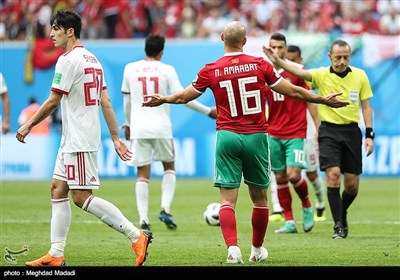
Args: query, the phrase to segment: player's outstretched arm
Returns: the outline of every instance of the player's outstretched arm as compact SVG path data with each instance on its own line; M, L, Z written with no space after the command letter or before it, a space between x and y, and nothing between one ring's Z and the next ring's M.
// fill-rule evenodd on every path
M215 106L211 107L211 110L209 114L208 115L210 118L215 119L217 118L217 110Z
M307 81L311 81L312 77L309 71L305 70L304 68L300 68L294 64L293 63L289 63L286 61L280 58L271 48L265 46L261 46L264 53L270 60L273 64L278 66L291 73L294 75L299 77Z
M190 108L195 111L202 113L208 116L213 119L216 119L216 107L210 107L205 105L201 103L196 100L193 100L186 103L186 106Z
M165 103L176 104L185 104L192 100L197 99L200 95L200 94L196 92L192 86L193 85L189 85L188 87L181 91L179 91L167 96L162 96L158 94L148 95L142 104L142 106L147 107L154 107L159 106Z
M289 82L285 79L281 79L279 83L273 87L273 90L281 94L300 100L314 103L318 103L326 105L334 108L338 108L348 106L349 102L337 99L337 95L338 96L343 94L341 93L334 92L329 95L325 97L315 94L311 91L295 85Z

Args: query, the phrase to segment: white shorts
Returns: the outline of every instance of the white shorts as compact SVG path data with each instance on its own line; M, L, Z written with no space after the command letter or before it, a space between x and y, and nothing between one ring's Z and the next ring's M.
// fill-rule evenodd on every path
M308 172L316 171L319 167L319 153L318 142L313 138L307 138L305 141L305 150L308 167L305 171Z
M131 160L127 161L128 166L141 166L150 165L152 161L171 162L175 160L175 155L173 139L161 138L163 139L131 139L130 149L133 154Z
M62 153L60 148L58 152L54 170L53 174L53 178L63 181L66 181L70 189L99 189L100 183L98 172L97 152L89 152L67 153Z

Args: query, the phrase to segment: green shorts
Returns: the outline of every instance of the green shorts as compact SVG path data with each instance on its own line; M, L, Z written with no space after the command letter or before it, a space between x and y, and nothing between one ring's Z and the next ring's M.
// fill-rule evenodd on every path
M272 171L277 172L285 172L287 167L297 167L303 169L307 169L306 157L304 149L304 145L305 139L300 138L288 139L282 139L269 135L268 138L270 147L271 159L271 167Z
M270 173L268 139L266 133L240 134L224 130L217 131L216 148L216 158L214 180L214 187L235 188L239 188L243 177L245 184L267 189L271 181Z

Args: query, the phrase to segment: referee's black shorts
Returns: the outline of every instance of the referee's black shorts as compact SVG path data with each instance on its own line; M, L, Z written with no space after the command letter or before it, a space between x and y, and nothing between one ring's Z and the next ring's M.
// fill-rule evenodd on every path
M341 173L349 173L357 175L362 174L362 133L357 123L353 123L344 125L339 125L326 122L321 122L319 129L318 135L320 170L323 171L330 167L340 167Z

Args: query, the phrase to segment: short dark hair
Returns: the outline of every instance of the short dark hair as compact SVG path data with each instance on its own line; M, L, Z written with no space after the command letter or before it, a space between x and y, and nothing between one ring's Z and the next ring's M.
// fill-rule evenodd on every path
M333 46L336 45L340 46L341 47L347 46L349 49L351 53L351 48L349 44L345 41L341 39L338 39L334 41L331 46L330 52L332 52Z
M75 12L71 10L60 9L55 13L54 13L51 18L50 23L51 26L55 25L64 29L65 30L72 28L74 29L74 33L76 38L79 39L81 31L82 25L81 17Z
M277 33L273 33L270 38L270 40L283 41L284 41L284 42L286 46L287 41L286 43L286 39L285 35L281 34L283 33L275 32Z
M148 35L145 41L145 49L146 55L150 57L154 57L158 55L164 48L165 42L165 37L160 35L155 34L151 34L149 35Z
M299 53L298 54L301 58L301 48L300 50L299 46L295 45L289 45L287 48L287 52L295 53Z

